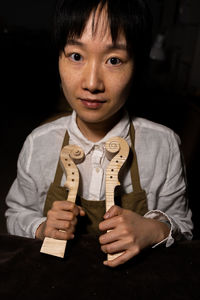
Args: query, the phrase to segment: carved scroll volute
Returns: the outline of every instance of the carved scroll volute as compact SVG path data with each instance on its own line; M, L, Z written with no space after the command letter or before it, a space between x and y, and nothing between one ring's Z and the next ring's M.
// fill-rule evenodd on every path
M107 157L113 155L111 156L115 155L112 159L107 168L106 173L106 212L110 207L114 205L114 191L116 186L120 185L120 183L118 177L119 172L121 168L125 162L129 154L129 148L130 150L128 143L123 139L119 137L113 137L106 142Z
M84 153L82 149L78 146L74 145L69 145L64 147L61 151L60 158L60 162L66 175L67 180L66 181L64 185L69 191L67 200L73 202L75 202L77 194L79 183L79 173L78 169L75 164L76 163L77 164L82 162L84 158Z
M84 154L83 150L79 147L75 145L67 145L61 150L60 159L61 166L62 166L66 175L67 179L65 184L64 185L68 190L68 196L66 200L73 202L77 201L76 200L77 193L79 184L79 172L77 167L76 167L75 163L80 163L84 158ZM47 254L52 255L63 258L65 254L65 249L67 244L67 240L60 240L47 237L45 237L40 252Z
M115 203L114 199L114 195L115 187L119 185L120 185L119 179L118 178L119 172L128 157L130 148L129 147L128 143L123 139L119 137L115 137L110 139L106 142L107 157L113 155L111 156L115 155L112 159L107 168L106 173L106 211L108 211ZM123 252L119 252L121 253L107 254L107 260L112 260L123 254Z

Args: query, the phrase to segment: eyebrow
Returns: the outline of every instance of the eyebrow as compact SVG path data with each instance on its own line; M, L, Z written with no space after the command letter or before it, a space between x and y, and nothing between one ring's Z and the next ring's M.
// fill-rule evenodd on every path
M113 44L109 44L106 46L106 50L125 50L126 52L127 48L127 45L123 43L111 43ZM85 44L77 40L73 39L69 39L66 44L67 45L72 45L79 46L83 48L84 48L85 45L83 45Z

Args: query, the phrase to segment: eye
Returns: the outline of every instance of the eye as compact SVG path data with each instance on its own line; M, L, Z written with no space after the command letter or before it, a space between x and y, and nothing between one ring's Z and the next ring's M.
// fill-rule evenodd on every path
M116 65L121 64L121 60L120 59L116 57L111 57L113 58L108 59L108 63L112 65Z
M76 61L80 61L82 58L80 54L78 53L72 53L70 56L72 60Z

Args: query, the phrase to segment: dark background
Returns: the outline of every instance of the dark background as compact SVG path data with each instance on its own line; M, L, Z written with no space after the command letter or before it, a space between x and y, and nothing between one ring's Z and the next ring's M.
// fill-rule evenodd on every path
M60 94L59 85L59 78L57 68L57 60L54 49L51 35L52 17L56 0L0 0L0 46L1 100L0 105L1 109L0 128L1 135L0 198L0 233L6 233L4 213L6 208L5 197L16 175L16 165L19 152L27 135L42 122L56 113L66 111L66 104ZM150 64L147 76L147 87L139 102L134 104L134 110L138 115L168 126L177 132L181 138L183 151L186 163L188 182L188 191L190 198L190 205L193 211L193 218L195 226L194 237L200 239L200 219L197 212L200 208L199 182L200 124L200 0L148 0L154 17L153 38L154 42L159 34L165 39L160 50L165 54L162 61L151 53Z

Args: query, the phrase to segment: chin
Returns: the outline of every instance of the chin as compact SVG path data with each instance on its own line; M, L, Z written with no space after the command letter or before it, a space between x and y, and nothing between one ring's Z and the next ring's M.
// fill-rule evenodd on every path
M81 120L85 123L92 124L96 124L106 121L106 119L102 118L81 118Z
M93 112L88 112L85 114L78 114L79 117L83 122L88 123L97 123L101 122L106 121L105 114L100 114L96 111L91 111Z

